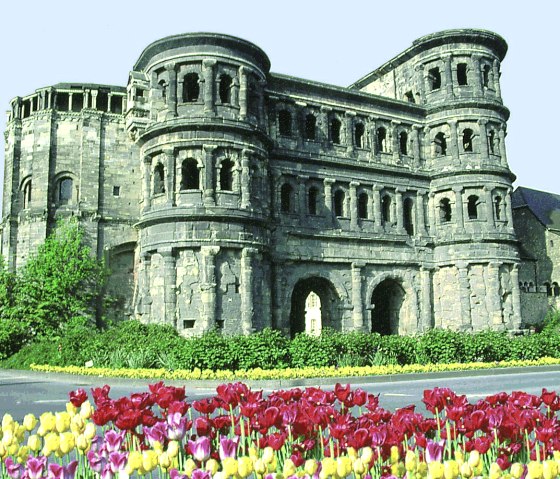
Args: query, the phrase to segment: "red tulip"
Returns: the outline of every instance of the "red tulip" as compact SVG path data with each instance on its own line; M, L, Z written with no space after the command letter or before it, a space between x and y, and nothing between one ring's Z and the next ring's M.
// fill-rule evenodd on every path
M70 401L75 407L79 407L88 399L87 394L85 390L81 388L80 388L75 391L71 391L69 394Z

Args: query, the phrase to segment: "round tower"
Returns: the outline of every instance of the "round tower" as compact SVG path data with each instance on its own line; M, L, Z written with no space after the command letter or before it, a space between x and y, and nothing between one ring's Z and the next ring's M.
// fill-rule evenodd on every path
M196 334L215 328L232 333L245 333L265 327L270 315L270 268L267 256L269 237L267 222L270 213L268 175L268 154L269 140L265 128L264 90L270 63L265 53L252 43L226 35L198 33L172 36L154 42L144 50L131 73L128 86L127 129L140 148L143 182L140 220L138 224L140 265L138 276L137 313L146 322L168 322L185 335Z
M519 257L513 227L511 207L512 182L515 178L508 166L504 139L509 112L502 102L499 80L500 64L507 50L507 44L500 36L484 30L449 30L420 38L414 43L418 93L427 113L424 134L424 146L428 169L432 172L429 207L430 230L434 240L434 326L464 329L519 329L521 320L517 268Z

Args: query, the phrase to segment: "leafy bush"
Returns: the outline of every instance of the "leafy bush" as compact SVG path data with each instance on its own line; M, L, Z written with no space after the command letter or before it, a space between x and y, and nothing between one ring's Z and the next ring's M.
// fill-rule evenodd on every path
M25 325L17 321L8 321L0 318L0 360L7 358L15 353L27 342L29 334Z

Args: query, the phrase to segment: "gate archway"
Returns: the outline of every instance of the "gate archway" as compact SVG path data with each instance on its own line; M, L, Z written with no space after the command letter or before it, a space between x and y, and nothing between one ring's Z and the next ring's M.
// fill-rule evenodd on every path
M371 316L372 332L376 332L384 335L399 334L399 329L402 319L406 293L400 283L393 279L384 279L374 290L371 297Z

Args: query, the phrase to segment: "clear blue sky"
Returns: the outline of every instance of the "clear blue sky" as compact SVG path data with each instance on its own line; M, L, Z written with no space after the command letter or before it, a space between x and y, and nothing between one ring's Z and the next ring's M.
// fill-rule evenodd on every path
M7 110L12 97L30 94L37 88L61 82L84 82L126 85L128 73L144 48L154 40L172 34L201 31L224 33L242 37L255 43L267 53L272 63L272 71L337 85L347 86L405 49L419 36L450 28L482 28L492 30L503 36L509 44L509 51L502 65L502 92L505 104L511 111L506 142L510 167L519 178L515 184L560 193L560 159L557 115L560 107L560 63L557 58L560 4L552 1L519 2L466 0L462 2L444 1L324 1L286 0L282 2L253 1L193 0L142 1L98 0L94 2L11 0L0 5L0 56L2 63L0 82L0 108ZM5 114L0 119L0 129L5 130ZM3 148L0 159L3 165Z

